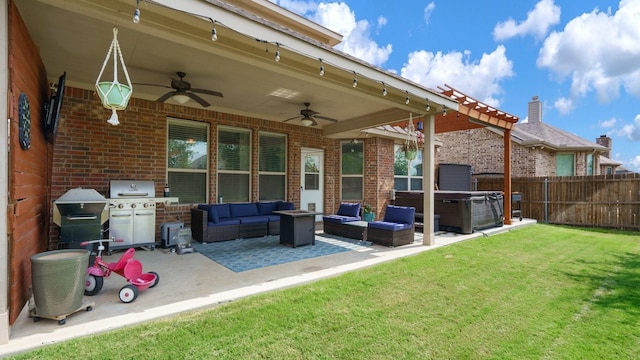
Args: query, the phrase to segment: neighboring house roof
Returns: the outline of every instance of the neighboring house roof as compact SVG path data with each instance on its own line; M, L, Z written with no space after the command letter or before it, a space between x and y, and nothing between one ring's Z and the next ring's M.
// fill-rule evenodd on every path
M523 146L543 146L558 151L566 150L567 151L579 151L590 150L604 152L609 149L606 147L555 127L539 121L524 123L519 123L515 125L512 131L512 139Z
M599 158L600 167L601 166L620 166L623 164L621 163L601 155Z

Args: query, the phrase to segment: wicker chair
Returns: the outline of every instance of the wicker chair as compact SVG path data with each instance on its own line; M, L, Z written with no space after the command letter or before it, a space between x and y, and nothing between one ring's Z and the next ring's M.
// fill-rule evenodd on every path
M367 240L376 244L395 247L407 244L414 242L415 228L415 207L407 207L387 205L383 221L375 221L368 224L367 235Z
M339 236L344 236L343 229L344 222L357 221L361 220L360 211L361 203L349 203L343 202L340 206L336 215L327 215L323 216L323 229L324 233Z

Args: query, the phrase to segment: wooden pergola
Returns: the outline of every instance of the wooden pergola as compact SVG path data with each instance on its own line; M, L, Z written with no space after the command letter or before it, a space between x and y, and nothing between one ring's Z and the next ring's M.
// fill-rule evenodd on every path
M444 88L439 86L438 87L442 94L447 96L459 103L459 110L447 112L444 114L436 115L435 120L435 134L463 130L487 127L493 127L503 131L504 151L504 212L505 218L504 223L508 225L512 223L511 211L506 211L506 209L511 209L511 153L511 131L514 125L519 121L518 117L495 108L473 98L450 86L445 84Z

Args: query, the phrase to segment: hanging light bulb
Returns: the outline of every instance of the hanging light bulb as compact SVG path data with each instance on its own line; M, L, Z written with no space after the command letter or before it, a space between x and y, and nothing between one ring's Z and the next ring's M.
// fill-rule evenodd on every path
M276 43L276 44L275 61L277 62L281 61L280 60L279 43Z
M139 0L136 0L136 10L135 8L134 13L133 20L132 18L133 23L138 24L140 21L140 15L139 4Z
M217 35L217 31L215 27L215 20L214 22L211 33L212 35L211 39L213 42L217 41L218 37Z
M407 104L407 106L410 102L409 94L407 90L406 93L407 94L406 97L405 104Z
M384 82L382 82L383 87L382 94L383 96L387 96L387 90L386 86Z
M354 76L353 85L352 85L355 89L357 86L357 80L356 73L354 70Z
M426 110L427 112L430 111L430 107L429 100L430 99L426 98L426 102L427 102L426 106Z
M446 111L447 109L445 108L447 107L443 105L443 116L446 116Z
M325 71L324 68L322 59L319 59L321 66L320 64L320 69L319 74L320 76L324 76Z

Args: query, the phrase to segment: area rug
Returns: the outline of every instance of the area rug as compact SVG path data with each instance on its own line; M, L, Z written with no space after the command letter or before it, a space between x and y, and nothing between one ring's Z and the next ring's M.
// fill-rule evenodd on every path
M268 236L256 238L242 239L204 244L196 242L191 243L195 250L210 259L235 272L241 272L297 261L359 249L370 246L371 242L365 242L324 234L316 234L315 245L307 245L294 248L279 243L279 236Z

